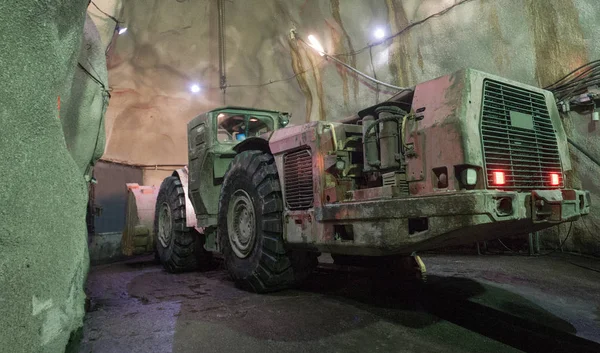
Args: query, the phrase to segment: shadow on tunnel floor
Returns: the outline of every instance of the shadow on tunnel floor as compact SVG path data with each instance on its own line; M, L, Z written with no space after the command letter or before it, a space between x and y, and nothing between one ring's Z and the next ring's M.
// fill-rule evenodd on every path
M448 322L490 339L526 352L600 352L600 344L575 336L576 329L572 324L554 315L528 299L507 290L463 277L428 276L426 282L400 281L369 272L338 271L320 268L301 288L265 295L252 294L238 290L219 265L208 271L173 275L157 270L155 262L149 261L127 264L128 267L141 269L154 268L151 272L140 274L128 285L128 293L144 304L160 302L177 301L182 304L176 318L176 326L173 346L175 351L196 332L187 327L190 323L223 325L233 332L264 341L289 342L306 342L334 336L344 332L352 332L383 320L392 324L428 333L420 337L426 337L438 323ZM440 332L449 347L463 345L466 338L447 332ZM448 328L444 325L435 332Z
M342 276L331 271L319 271L301 288L306 291L325 295L375 313L382 318L407 327L420 328L432 324L431 320L422 313L428 313L440 320L445 320L492 339L526 352L600 352L600 344L575 336L576 330L574 326L521 296L501 288L481 283L468 278L454 277L428 276L425 282L396 281L392 279L379 276L375 273L347 274ZM402 310L401 315L394 314L398 310Z

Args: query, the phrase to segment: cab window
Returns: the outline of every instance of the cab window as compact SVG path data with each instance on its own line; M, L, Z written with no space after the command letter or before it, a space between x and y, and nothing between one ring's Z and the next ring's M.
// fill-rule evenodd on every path
M229 113L220 113L217 117L217 140L221 143L237 143L249 137L258 136L266 132L273 130L273 119L267 116Z

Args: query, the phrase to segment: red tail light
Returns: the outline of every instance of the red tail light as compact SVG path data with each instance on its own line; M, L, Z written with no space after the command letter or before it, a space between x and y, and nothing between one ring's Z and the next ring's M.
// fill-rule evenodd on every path
M505 185L506 181L505 180L505 173L503 172L495 171L497 172L493 172L493 176L494 184L497 185Z
M560 177L558 173L553 173L549 176L551 176L550 184L553 186L557 186L560 185Z

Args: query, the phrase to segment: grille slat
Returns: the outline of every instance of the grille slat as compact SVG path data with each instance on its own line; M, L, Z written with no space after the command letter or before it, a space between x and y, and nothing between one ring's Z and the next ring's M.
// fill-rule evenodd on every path
M505 94L504 98L514 107L519 107L523 109L528 110L535 108L542 111L546 109L545 102L541 103L528 99L521 99L520 97L507 95ZM501 104L501 98L497 95L486 95L486 97L497 100L496 104Z
M526 179L534 177L536 179L544 179L540 177L539 178L539 174L532 174L537 172L538 171L534 171L528 170L530 171L525 171L525 173L513 174L508 174L504 176L506 177L510 177L516 179ZM531 173L531 175L527 175L526 173ZM491 174L487 174L490 175L491 177Z
M287 206L290 210L304 210L312 207L314 198L312 164L312 157L309 150L301 150L285 154L284 159L284 165L285 199Z
M530 168L531 166L527 164L523 164L515 163L511 164L494 162L493 164L496 166L502 166L500 167L507 166L519 167L523 167ZM546 163L547 165L541 167L544 168L560 168L560 166L559 164L551 163Z
M488 121L482 125L489 129L496 129L502 131L506 128L506 121L511 118L507 116L498 116L496 120L502 121L502 123L492 121ZM534 126L537 130L539 134L550 136L554 136L555 132L553 128L544 124L541 124L534 121ZM484 115L490 116L492 114L489 114L484 111ZM523 133L528 133L526 132L520 132Z
M512 153L518 155L531 153L531 149L536 147L531 145L527 146L520 145L518 146L512 146L507 143L497 143L498 146L489 147L498 151L496 152L491 151L490 153L506 153L506 148L511 148ZM535 152L541 158L554 160L554 156L557 152L557 150L552 150L548 149L546 153L546 149L541 149Z
M491 80L485 80L483 92L481 131L486 171L487 171L488 187L508 189L555 188L563 186L561 162L555 132L546 103L544 95L539 93ZM493 171L501 171L505 173L506 185L494 186ZM560 185L551 185L551 173L559 173ZM527 115L532 120L528 123L521 121L511 121L511 119L528 119Z
M549 139L553 141L555 140L555 132L550 128L546 128L543 126L537 125L538 132L538 136L542 138ZM490 122L486 122L486 124L482 125L487 131L507 134L509 133L505 131L506 125L497 124ZM516 131L514 133L520 136L525 136L530 137L536 135L535 133L528 131Z

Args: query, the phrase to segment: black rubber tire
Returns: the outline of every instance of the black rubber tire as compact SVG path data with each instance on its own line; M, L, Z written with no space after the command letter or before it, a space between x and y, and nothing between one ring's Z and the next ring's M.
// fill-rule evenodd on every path
M185 194L181 182L177 176L170 176L163 180L158 193L155 211L154 224L154 235L157 255L164 268L171 273L177 273L195 270L205 267L209 264L212 254L204 249L204 236L194 229L186 226ZM163 207L167 207L170 214L170 238L164 243L159 239L160 217Z
M293 251L286 248L283 238L283 204L280 184L273 156L260 151L244 151L236 156L230 165L223 182L219 202L218 225L218 236L220 247L224 257L226 268L238 287L252 292L263 293L280 290L296 286L306 279L317 265L317 253L305 251ZM227 218L230 202L238 190L243 190L251 199L254 211L254 239L253 244L246 257L239 257L232 248L228 233Z

